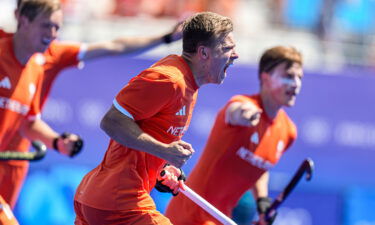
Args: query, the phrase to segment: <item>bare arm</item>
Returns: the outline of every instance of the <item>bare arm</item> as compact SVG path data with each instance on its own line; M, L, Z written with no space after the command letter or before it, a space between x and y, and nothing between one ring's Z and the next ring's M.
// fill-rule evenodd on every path
M259 123L261 111L255 105L250 102L232 102L228 107L226 111L225 117L226 123L236 126L255 126Z
M137 125L133 119L119 112L113 105L103 118L100 125L102 129L106 132L108 136L115 140L117 142L127 147L141 151L143 151L163 159L166 160L177 167L181 167L191 156L194 151L191 145L187 143L182 141L178 141L167 144L161 142L155 139L151 136L141 130L139 126Z
M60 153L66 155L70 155L73 150L74 143L80 138L76 135L72 134L65 139L61 139L59 134L55 131L46 123L42 119L37 119L33 121L26 120L22 125L20 129L21 134L26 137L31 141L35 140L39 140L43 142L49 149L53 149L53 141L57 138L59 138L58 141L57 143Z
M124 54L135 53L141 53L146 51L159 45L165 43L169 43L181 39L182 35L182 27L181 23L178 23L171 32L164 35L155 36L151 37L124 37L109 41L100 42L89 44L88 45L85 53L80 60L84 60L83 61L96 58L112 55Z
M253 189L253 194L255 199L257 199L261 197L268 197L268 190L269 176L269 172L267 171L261 176L255 184L255 185Z
M22 124L21 131L22 135L26 137L31 140L39 140L43 142L47 147L48 148L53 148L53 140L60 135L52 129L49 125L42 120L41 119L37 119L33 121L26 121Z

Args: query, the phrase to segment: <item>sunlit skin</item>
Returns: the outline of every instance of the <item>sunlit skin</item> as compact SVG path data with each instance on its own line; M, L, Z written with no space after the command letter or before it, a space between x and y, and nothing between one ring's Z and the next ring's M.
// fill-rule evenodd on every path
M58 31L62 25L63 21L63 14L61 10L57 10L49 14L45 14L47 13L37 15L34 20L30 21L27 17L23 16L18 16L18 29L14 36L15 49L16 57L19 59L21 63L25 63L34 53L38 52L43 53L48 47L51 42L57 38Z
M229 33L228 35L221 39L219 39L219 43L211 50L211 60L207 63L208 71L207 70L208 83L220 84L224 81L228 67L233 64L234 60L238 58L238 55L235 50L235 43L233 33Z
M301 65L297 63L293 63L289 68L286 68L288 63L282 63L275 67L272 71L268 73L264 72L261 75L262 82L261 95L263 102L267 103L265 108L267 113L270 117L274 117L279 109L283 106L292 107L295 103L296 97L299 93L301 89L302 84L303 70Z

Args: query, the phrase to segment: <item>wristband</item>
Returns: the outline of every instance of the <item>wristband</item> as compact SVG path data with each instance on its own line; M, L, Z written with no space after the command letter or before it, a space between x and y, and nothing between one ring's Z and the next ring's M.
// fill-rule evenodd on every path
M78 140L74 142L73 148L72 151L69 156L72 157L73 157L79 153L82 150L83 146L83 141L78 135ZM71 134L72 133L64 132L58 137L54 138L52 143L53 147L53 149L57 151L58 152L60 152L58 147L58 143L59 139L64 139L68 138Z
M54 150L58 152L59 152L58 145L58 140L60 139L60 135L59 137L54 138L52 144Z
M164 35L162 38L163 42L167 44L170 44L172 41L172 33L171 33Z

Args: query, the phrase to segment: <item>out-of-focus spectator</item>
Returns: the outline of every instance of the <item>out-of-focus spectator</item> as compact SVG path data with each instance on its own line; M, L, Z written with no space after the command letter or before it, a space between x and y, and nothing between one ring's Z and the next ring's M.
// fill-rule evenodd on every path
M272 25L282 26L284 24L284 20L283 15L285 7L286 0L269 0L268 3L269 11L270 11L269 15L269 19Z
M139 13L142 0L115 0L115 5L114 9L113 14L121 16L135 16ZM157 1L155 0L155 2L159 2Z
M115 0L115 5L114 9L113 14L123 16L136 16L142 14L144 14L156 17L161 17L165 16L170 17L180 17L187 13L207 11L215 12L227 16L232 17L235 15L235 11L237 4L238 0Z

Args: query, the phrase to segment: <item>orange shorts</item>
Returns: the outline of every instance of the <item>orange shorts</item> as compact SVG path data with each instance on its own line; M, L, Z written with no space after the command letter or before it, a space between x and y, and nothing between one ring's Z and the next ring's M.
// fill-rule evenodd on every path
M7 162L0 162L0 194L4 199L13 209L15 205L19 195L21 189L29 168L28 164L24 165L14 165L10 164Z
M127 224L138 225L173 225L166 217L156 210L136 210L132 211L116 210L102 210L87 206L76 201L74 201L74 209L76 214L75 225L123 225Z

